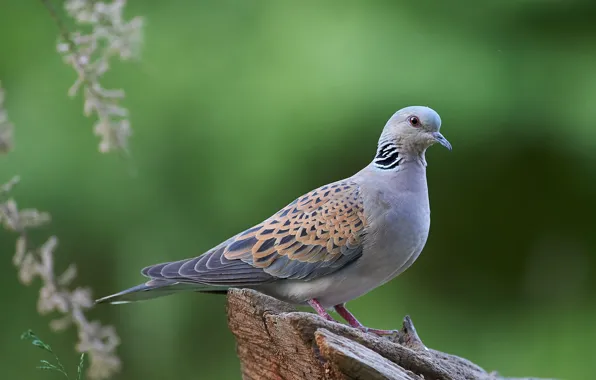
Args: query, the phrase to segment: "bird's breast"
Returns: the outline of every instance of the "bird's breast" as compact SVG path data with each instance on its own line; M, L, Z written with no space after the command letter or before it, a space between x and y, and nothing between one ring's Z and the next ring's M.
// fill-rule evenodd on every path
M426 242L430 226L430 209L426 179L425 167L421 165L411 165L394 174L388 180L378 184L375 189L370 189L368 197L365 202L365 209L368 223L362 260L362 265L367 267L371 276L375 276L383 283L390 280L404 271L414 262L421 252Z
M410 199L406 197L401 204L395 205L384 214L379 216L378 223L371 224L366 241L362 258L366 265L370 267L370 274L382 279L382 283L386 282L403 272L414 262L421 252L426 242L430 226L430 213L428 207L428 202L420 199Z

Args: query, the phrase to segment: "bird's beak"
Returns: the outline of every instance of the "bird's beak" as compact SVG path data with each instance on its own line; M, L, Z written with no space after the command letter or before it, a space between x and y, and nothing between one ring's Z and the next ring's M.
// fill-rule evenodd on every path
M452 149L452 147L448 140L439 132L433 132L432 134L436 142L437 142L445 147L449 150L451 151Z

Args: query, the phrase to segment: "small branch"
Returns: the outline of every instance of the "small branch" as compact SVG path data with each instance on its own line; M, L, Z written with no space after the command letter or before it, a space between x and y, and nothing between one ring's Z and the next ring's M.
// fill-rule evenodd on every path
M50 0L41 0L41 1L58 27L61 36L71 47L72 51L76 53L77 49L76 45L70 38L70 33L67 28L58 15L53 5Z
M34 209L19 209L16 202L8 197L10 191L18 182L18 176L10 181L0 187L0 224L6 229L18 234L13 262L18 271L19 281L25 285L31 285L35 278L40 278L41 284L37 306L38 312L43 315L59 312L60 318L51 320L50 327L55 331L63 331L72 325L76 327L78 333L77 352L89 354L90 362L88 373L90 379L107 379L120 370L121 362L116 353L116 349L120 342L115 330L112 326L106 326L97 321L90 321L85 313L94 305L90 288L74 287L70 286L76 275L76 267L72 264L58 276L54 264L54 254L59 240L54 235L38 248L34 247L27 234L28 230L41 226L49 222L50 215Z
M311 313L298 312L289 305L255 291L244 289L239 290L233 289L228 292L228 325L237 342L237 351L241 364L242 378L248 380L348 379L445 380L514 380L501 377L494 372L490 373L466 359L427 348L422 343L410 318L406 316L402 328L396 337L389 339L365 333L342 324L327 321Z
M85 34L78 30L71 32L55 10L51 0L40 0L58 27L62 42L58 43L57 48L66 63L76 71L78 77L67 93L73 97L82 89L84 101L84 112L87 117L94 114L98 117L94 127L94 133L101 138L99 148L102 153L115 150L128 155L128 139L131 134L129 111L120 104L125 95L122 89L105 89L100 82L101 77L109 70L111 59L115 57L123 61L137 57L141 42L142 20L139 16L127 21L123 19L123 11L127 0L113 0L109 2L90 0L65 0L64 5L67 13L74 21L76 25L90 29L89 33Z
M8 116L4 106L4 92L0 81L0 154L5 154L11 151L13 146L13 139L14 129L13 125L8 118Z

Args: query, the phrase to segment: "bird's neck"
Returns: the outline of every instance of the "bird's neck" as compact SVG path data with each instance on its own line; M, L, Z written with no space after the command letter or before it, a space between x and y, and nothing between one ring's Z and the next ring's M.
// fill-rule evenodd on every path
M404 149L394 142L390 141L385 141L387 142L380 141L378 145L377 152L372 163L375 168L386 171L393 171L400 170L405 165L415 164L420 164L425 167L426 165L425 150L419 152L417 151L411 151Z

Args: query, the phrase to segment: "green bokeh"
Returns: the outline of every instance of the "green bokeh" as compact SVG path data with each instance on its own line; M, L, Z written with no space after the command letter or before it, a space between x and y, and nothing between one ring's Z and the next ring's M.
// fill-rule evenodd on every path
M490 370L497 369L506 375L591 379L596 371L596 279L595 190L596 184L596 7L594 1L326 1L206 1L130 2L127 14L145 16L146 28L142 62L114 65L105 83L126 89L134 134L131 144L136 175L131 175L130 164L113 155L100 155L90 121L82 115L82 100L70 100L65 93L76 77L55 51L57 28L40 2L3 0L0 9L0 78L7 93L7 110L16 127L16 151L0 159L0 183L19 173L23 180L14 194L22 207L34 207L51 212L54 222L38 234L40 239L53 233L61 239L56 258L59 268L75 261L79 269L78 284L91 286L98 297L140 283L139 269L148 264L194 256L259 221L314 187L351 175L369 162L385 120L397 109L412 104L430 105L442 115L444 133L454 146L453 153L434 147L427 155L433 222L427 247L417 263L401 277L349 305L365 324L380 328L396 328L404 314L411 314L426 345L466 357ZM96 308L91 315L116 326L123 342L119 349L124 365L120 379L233 379L240 375L232 338L226 327L224 297L189 294L132 305ZM75 369L74 332L56 335L47 329L48 318L36 314L37 286L22 287L10 262L15 238L2 230L0 345L3 379L45 378L33 369L37 356L17 338L31 327Z

